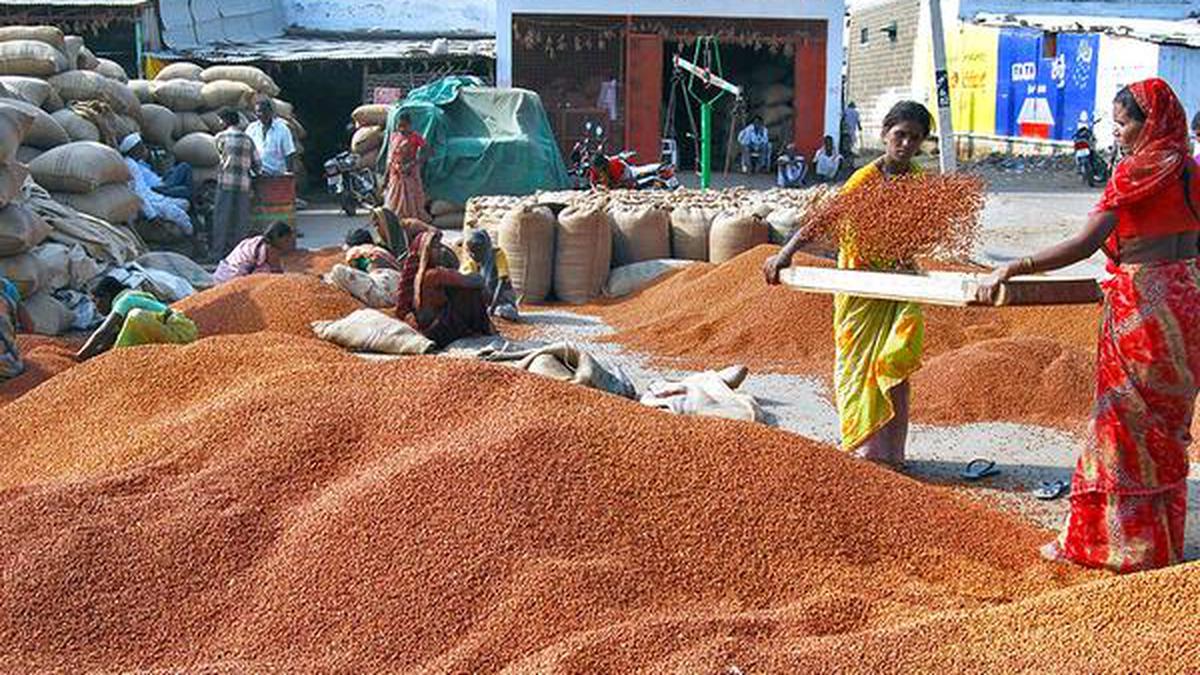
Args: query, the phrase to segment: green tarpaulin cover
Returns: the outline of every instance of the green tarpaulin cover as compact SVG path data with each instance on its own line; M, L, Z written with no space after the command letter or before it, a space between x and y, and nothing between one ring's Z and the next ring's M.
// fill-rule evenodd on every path
M478 195L527 195L539 190L565 189L569 184L567 170L538 94L526 90L486 88L478 78L457 76L442 79L413 91L389 113L386 139L390 137L400 113L408 114L415 129L426 138L429 155L422 174L428 198L463 204L471 197ZM387 140L380 155L381 169L386 168Z

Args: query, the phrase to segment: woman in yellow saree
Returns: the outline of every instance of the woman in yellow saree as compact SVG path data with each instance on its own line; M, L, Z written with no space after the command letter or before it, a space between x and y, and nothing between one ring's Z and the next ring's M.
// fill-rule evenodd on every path
M837 295L834 300L835 378L837 405L843 449L862 458L895 466L903 465L909 418L909 377L920 367L924 338L924 320L920 306L910 303ZM895 105L883 119L884 156L858 170L841 189L843 194L858 189L869 182L920 171L912 160L931 131L932 117L923 105L909 100ZM856 255L853 240L845 237L839 244L839 268L886 270L903 268L912 261L863 260ZM763 271L769 284L778 284L781 270L791 265L796 250L808 240L810 234L802 230L795 235L779 253L766 261ZM855 223L859 227L869 227L869 223Z

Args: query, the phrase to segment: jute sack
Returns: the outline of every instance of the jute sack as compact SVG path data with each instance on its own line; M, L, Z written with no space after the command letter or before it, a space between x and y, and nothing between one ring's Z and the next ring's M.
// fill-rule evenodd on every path
M6 164L0 164L0 207L6 206L20 198L22 194L22 189L29 174L28 169L22 164L15 162L10 162Z
M188 135L195 133L209 133L210 129L207 122L202 115L192 112L177 112L175 115L175 124L173 132L174 139L180 139Z
M4 164L12 161L24 138L34 123L34 116L24 111L11 107L0 107L0 164Z
M791 207L774 209L766 218L769 229L769 243L782 245L789 241L803 220L804 212L799 209Z
M40 149L47 150L70 142L70 137L57 121L48 113L34 105L14 99L0 99L0 108L12 108L31 116L33 120L31 127L23 136L22 144Z
M54 199L84 213L114 224L130 223L136 219L141 207L141 200L126 184L108 184L86 193L51 192Z
M0 209L0 256L12 256L26 252L44 241L51 231L51 227L38 215L20 204L10 204Z
M709 236L712 222L716 214L714 210L698 206L679 206L671 211L671 241L672 257L678 259L707 261L709 257Z
M498 243L507 258L511 281L518 296L529 302L542 302L549 296L554 278L554 265L556 226L554 216L549 209L527 205L511 210L500 222Z
M793 109L790 104L786 104L774 105L763 110L762 115L764 124L769 127L774 127L791 119L793 115Z
M136 117L139 113L141 103L128 85L110 79L96 72L83 70L74 70L50 77L48 81L64 101L104 101L117 113Z
M307 139L308 135L306 128L296 119L287 118L283 118L290 130L295 140L300 141Z
M0 75L10 75L40 77L50 77L67 69L68 65L65 56L56 48L43 42L28 40L13 40L0 43Z
M611 220L601 205L576 205L567 208L559 215L556 233L557 238L554 260L554 290L560 300L574 304L582 304L601 295L609 273L612 250Z
M605 297L612 298L620 298L640 291L653 284L665 275L698 263L698 261L690 260L660 259L640 262L612 269L605 285L604 292Z
M204 104L202 83L194 81L178 79L179 80L159 81L153 86L154 98L156 102L177 113L186 112L193 112L202 108Z
M433 200L430 205L430 213L435 217L455 213L463 214L464 210L463 205L457 204L443 200Z
M105 77L118 82L125 83L129 83L129 78L123 67L119 64L109 59L100 58L99 63L95 69L95 71Z
M379 150L373 150L373 151L360 155L357 165L357 168L372 168L377 167L379 155Z
M463 228L463 223L464 213L447 213L433 217L433 223L434 227L444 230L458 230Z
M71 284L70 261L71 248L62 244L51 242L46 242L32 249L28 252L38 261L42 275L39 284L39 291L51 293L67 287Z
M79 48L77 63L77 68L83 70L94 70L99 64L99 60L91 50L85 44Z
M29 168L38 184L50 191L84 194L113 183L127 184L130 179L129 171L121 156L115 149L95 142L81 141L65 144L46 152L30 163Z
M27 165L32 161L45 152L43 150L29 146L22 145L18 148L14 158L16 162Z
M217 110L225 107L248 108L252 106L255 90L245 83L231 80L210 81L202 85L201 92L204 108L210 110Z
M710 235L709 246L710 262L718 264L723 263L757 246L768 243L769 239L769 227L759 215L751 211L741 210L724 211L714 219Z
M249 86L255 91L270 97L278 96L280 91L273 79L260 69L252 66L238 65L224 65L206 68L200 74L200 79L204 82L214 82L222 80L230 80L243 83Z
M197 132L186 135L175 142L174 155L178 161L186 162L197 168L213 168L219 164L220 158L217 150L214 135L202 132Z
M374 126L385 127L387 123L387 119L390 106L383 104L371 104L360 106L353 111L352 118L357 127L367 127Z
M142 109L142 119L141 132L145 140L150 144L169 149L174 147L174 134L177 123L176 115L166 107L156 104L143 104Z
M635 206L631 205L617 205L609 210L613 228L613 241L612 264L618 267L648 260L669 258L671 254L670 245L670 214L665 210L648 205Z
M65 55L68 69L72 69L79 68L79 54L85 43L84 39L80 36L74 35L69 35L64 37L64 47L62 51Z
M16 286L23 298L28 298L39 290L43 273L39 261L29 252L12 256L0 257L0 275L6 278Z
M30 332L52 336L59 335L67 331L71 326L74 320L74 314L62 303L47 292L39 292L24 300L22 304L31 321Z
M27 102L37 107L44 108L46 102L54 91L51 85L43 79L23 76L1 76L0 81L9 91L14 93Z
M137 79L128 81L127 85L142 104L155 103L154 90L154 84L151 80Z
M47 25L14 25L0 27L0 42L5 42L17 40L27 40L41 42L51 46L61 52L66 53L66 44L63 32L58 27Z
M286 119L294 119L294 108L292 104L277 98L273 98L272 101L275 113L280 117Z
M183 80L200 81L200 76L203 69L201 66L187 62L176 62L168 65L158 72L153 80L161 82L171 80Z
M776 106L781 104L790 103L793 99L793 88L786 85L777 83L769 86L765 92L763 101L766 106Z
M377 150L382 146L384 131L382 127L374 126L362 127L356 130L352 138L351 147L352 152L361 155Z
M71 141L88 141L99 142L101 138L98 128L90 121L79 115L67 107L52 114L53 119L63 128Z
M313 332L320 338L351 350L398 355L414 355L427 353L433 349L435 344L406 323L375 309L358 309L339 321L312 321Z

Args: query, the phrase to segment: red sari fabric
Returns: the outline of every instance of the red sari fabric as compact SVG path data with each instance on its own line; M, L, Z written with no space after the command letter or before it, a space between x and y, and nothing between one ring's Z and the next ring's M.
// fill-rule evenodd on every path
M426 198L419 165L416 160L420 149L427 143L419 133L411 131L407 133L397 132L392 134L389 144L388 184L386 207L401 218L415 218L424 222L433 220L425 208Z
M1113 277L1104 283L1105 314L1098 346L1096 395L1089 441L1079 459L1072 482L1071 515L1059 539L1060 550L1070 561L1125 573L1172 565L1182 560L1187 493L1189 432L1200 379L1200 264L1195 260L1118 266Z

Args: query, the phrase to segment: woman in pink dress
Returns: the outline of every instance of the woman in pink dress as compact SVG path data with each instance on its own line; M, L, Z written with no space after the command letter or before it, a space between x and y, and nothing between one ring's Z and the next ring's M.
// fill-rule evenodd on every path
M260 273L282 273L281 256L295 246L295 236L293 230L287 223L280 221L272 224L263 235L250 237L243 240L220 262L213 276L216 283L224 283L235 278Z
M412 129L411 120L407 114L401 114L397 120L397 126L389 141L388 177L386 203L386 207L401 218L413 218L430 223L432 219L425 207L426 198L421 175L425 152L426 142L422 135Z

